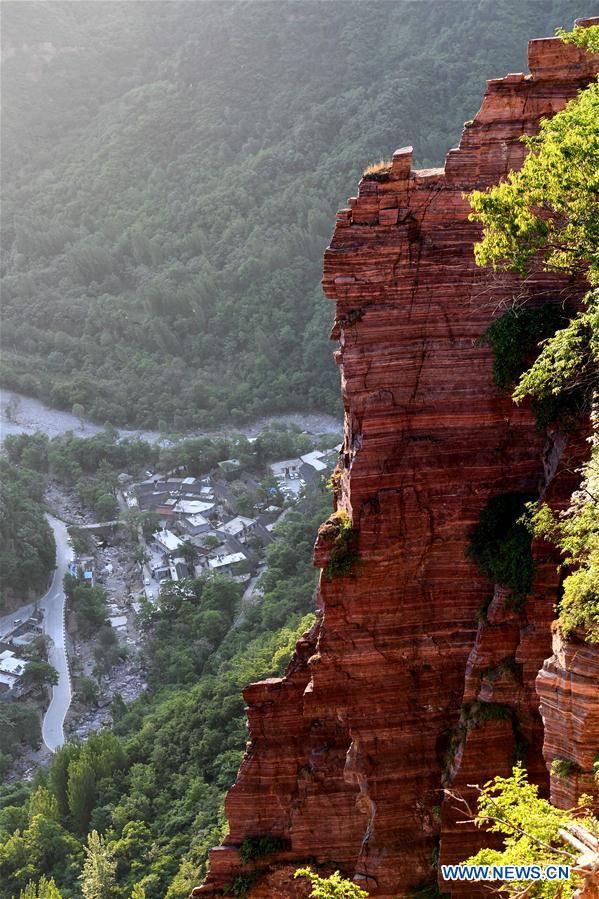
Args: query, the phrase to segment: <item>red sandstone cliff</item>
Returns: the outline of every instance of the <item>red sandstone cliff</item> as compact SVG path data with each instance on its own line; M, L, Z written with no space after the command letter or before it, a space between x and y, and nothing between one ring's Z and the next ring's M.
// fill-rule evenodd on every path
M539 435L528 410L516 407L492 385L490 351L476 343L495 313L517 292L547 299L572 289L563 281L539 272L522 285L515 277L497 278L475 267L472 247L479 234L462 193L493 184L522 162L525 151L519 136L536 131L540 118L555 113L596 75L597 60L554 38L529 43L529 73L490 81L479 114L464 130L459 148L448 153L444 169L411 171L411 147L395 152L387 181L362 180L358 194L338 215L336 231L325 255L324 290L336 304L336 337L346 420L335 505L351 514L360 560L349 577L320 578L317 624L302 640L284 678L251 685L245 690L251 739L236 782L225 801L230 830L223 846L212 851L209 877L193 895L215 896L242 871L258 872L248 895L254 898L305 896L308 891L290 878L294 868L307 859L345 871L380 899L403 896L410 887L435 880L439 851L444 862L461 860L480 844L481 833L457 824L451 805L442 802L444 783L459 788L507 771L524 747L531 776L549 788L542 752L543 730L534 678L551 651L550 623L558 587L555 559L546 545L536 545L537 571L533 593L518 614L505 607L505 592L481 578L465 555L469 534L490 496L508 492L544 493L558 504L570 494L578 444ZM285 839L289 848L244 868L237 850L243 838L268 834ZM566 690L559 652L546 669L557 696ZM317 541L315 563L325 569L332 546L326 528ZM502 716L488 720L480 711L480 701L502 705ZM485 620L479 623L477 611L490 592L495 594ZM545 719L552 700L542 690ZM473 885L463 895L479 895Z

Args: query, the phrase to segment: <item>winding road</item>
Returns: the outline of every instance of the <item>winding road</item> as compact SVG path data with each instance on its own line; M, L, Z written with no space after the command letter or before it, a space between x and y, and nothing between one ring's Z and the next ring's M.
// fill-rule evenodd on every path
M57 685L52 688L51 702L45 714L42 725L42 738L46 746L53 752L65 743L63 728L64 720L72 699L71 685L67 658L65 636L65 607L66 599L63 587L63 579L68 570L68 563L73 559L73 552L68 540L68 532L65 523L46 513L47 519L52 529L56 545L56 566L49 591L36 603L29 603L0 618L0 639L7 639L15 629L15 622L25 621L34 613L36 606L43 611L42 631L49 637L48 660L58 673L59 679Z
M65 718L72 699L71 685L67 659L65 635L65 595L63 587L63 579L68 570L68 563L73 559L73 553L69 543L66 525L61 521L47 514L48 522L52 528L56 543L56 561L57 565L49 590L39 602L39 607L44 613L43 626L44 632L50 639L48 658L51 665L57 670L59 678L58 683L52 689L52 697L42 723L42 738L47 747L53 752L65 743L63 727Z

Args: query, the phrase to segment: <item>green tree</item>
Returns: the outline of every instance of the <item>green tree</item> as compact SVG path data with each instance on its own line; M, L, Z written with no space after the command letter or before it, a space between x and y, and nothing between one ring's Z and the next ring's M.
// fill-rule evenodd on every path
M79 421L81 428L83 428L85 419L85 410L82 404L78 403L74 403L72 407L72 415L76 417Z
M62 895L57 887L53 878L46 878L46 876L42 876L37 884L33 881L30 881L25 888L21 890L19 899L62 899Z
M118 513L118 504L114 496L109 493L102 493L94 500L94 505L95 511L99 519L104 521L113 519Z
M70 763L77 757L80 751L79 745L75 742L68 742L57 750L52 760L48 776L48 785L57 800L61 817L65 819L69 812L68 784Z
M6 418L10 422L17 422L17 415L20 402L19 398L15 396L11 396L5 405L4 409Z
M40 726L36 713L31 709L8 703L0 703L0 753L5 754L7 759L14 758L20 746L27 745L33 748L37 748L41 742Z
M483 240L474 248L478 264L517 271L523 276L537 266L571 276L584 275L592 288L568 322L544 341L535 361L521 376L512 396L519 403L529 396L546 410L540 420L546 424L568 412L589 413L599 385L599 212L599 84L593 83L556 115L542 122L537 136L524 139L530 150L520 171L510 173L506 181L488 191L471 193L472 217L483 224ZM599 642L599 537L598 490L599 436L594 423L592 459L582 470L583 487L565 513L555 514L546 506L531 510L532 531L553 540L563 552L567 564L574 568L565 579L559 618L563 633L567 636L577 629L591 642ZM599 25L560 34L564 40L595 51L599 48Z
M89 638L106 624L108 608L106 591L97 585L93 587L80 583L74 579L67 582L67 593L69 604L75 615L78 629L84 637Z
M85 852L85 858L82 872L80 876L82 893L85 899L112 899L116 894L116 864L113 858L113 852L95 829L88 835L87 844L84 848Z
M526 277L530 266L540 261L544 269L566 273L585 273L592 284L599 282L599 214L596 201L599 185L599 84L592 84L552 118L542 121L538 136L523 138L530 151L520 170L510 173L505 181L485 192L476 191L469 196L474 211L471 218L483 223L484 239L474 247L478 265L491 265L497 269L512 269Z
M360 888L350 880L342 877L339 871L337 871L328 877L323 878L313 872L308 868L301 868L296 870L294 878L307 878L310 882L312 889L310 895L313 899L367 899L368 892Z
M570 573L564 578L562 598L559 607L559 619L561 632L566 637L578 630L589 643L599 644L599 528L597 504L599 497L599 450L595 441L590 462L584 467L584 478L580 489L576 492L568 509L560 513L553 512L546 504L529 507L529 524L533 533L552 541L562 551L564 563Z
M525 770L517 765L509 778L497 777L479 790L478 809L473 819L477 826L501 835L504 841L504 849L482 849L466 863L484 865L537 865L545 867L551 864L575 866L580 853L573 850L567 839L568 828L572 825L585 826L596 833L599 823L595 817L583 808L567 811L558 810L546 800L538 797L538 787L528 781ZM501 893L517 897L526 889L526 895L538 899L567 899L574 894L577 884L577 876L573 873L570 882L545 881L533 882L514 881L500 885ZM462 797L453 797L459 803L463 803Z
M78 690L78 696L84 704L97 707L100 694L100 690L96 681L89 677L84 677L79 681Z
M30 822L36 815L40 815L44 818L58 822L60 819L60 813L57 798L45 787L41 786L30 796L28 807L28 817Z
M45 661L35 659L28 661L22 676L22 681L24 685L29 685L37 688L38 691L42 696L46 687L58 684L59 676L57 671L52 665Z
M43 873L61 873L73 863L79 861L81 850L79 843L59 822L36 814L22 834L28 863L32 866L37 876Z
M69 809L76 832L80 834L86 833L94 806L96 795L96 772L90 758L83 755L79 758L71 760L68 767L68 783L67 792Z
M136 525L141 525L142 532L145 539L149 540L156 531L160 530L160 517L157 513L151 512L143 512L138 515Z
M180 548L181 555L185 560L190 571L193 572L198 556L198 548L188 540L185 540Z

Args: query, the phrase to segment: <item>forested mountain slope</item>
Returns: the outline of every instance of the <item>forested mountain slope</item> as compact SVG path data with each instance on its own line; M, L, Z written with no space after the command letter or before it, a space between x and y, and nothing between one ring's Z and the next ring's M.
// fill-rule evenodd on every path
M524 68L524 34L549 34L559 24L568 26L582 10L573 2L424 2L97 3L3 3L4 312L2 378L7 385L66 408L78 403L96 420L184 429L284 410L338 408L337 376L327 341L330 314L320 292L321 256L330 234L332 214L356 184L362 167L410 137L419 165L437 164L458 140L461 122L475 113L485 77Z

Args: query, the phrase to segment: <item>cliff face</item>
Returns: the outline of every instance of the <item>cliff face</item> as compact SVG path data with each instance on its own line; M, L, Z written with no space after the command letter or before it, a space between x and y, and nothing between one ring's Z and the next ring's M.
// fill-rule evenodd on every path
M541 701L540 709L544 725L544 743L543 750L548 769L556 759L567 762L566 766L551 773L551 802L561 808L571 808L582 793L593 793L596 789L593 767L599 756L599 648L574 637L565 642L556 630L553 639L553 655L546 660L537 678L537 691Z
M391 899L436 878L435 863L461 860L480 845L480 832L456 823L464 816L443 800L443 785L459 788L508 772L516 756L525 753L531 775L548 789L535 677L551 650L550 624L558 587L555 559L546 545L535 545L536 569L534 589L519 612L511 610L505 591L480 577L465 553L470 533L490 497L509 492L543 494L559 505L571 493L581 442L538 434L529 410L516 407L492 385L490 350L476 343L492 318L516 293L550 300L576 289L542 272L522 283L510 276L494 277L474 265L472 245L479 235L462 193L493 184L524 159L520 135L535 132L541 117L553 115L596 75L597 60L553 38L529 43L529 74L489 81L481 109L464 130L459 148L448 153L444 169L411 171L411 147L396 152L384 180L362 180L358 193L337 216L337 228L325 255L324 290L337 303L335 328L345 410L345 439L338 467L336 505L351 515L359 557L350 576L326 577L333 539L325 527L316 544L315 563L322 568L316 625L302 640L285 676L246 688L250 742L236 782L225 803L231 830L223 846L211 852L210 875L194 895L216 895L242 872L252 872L250 897L306 896L308 890L290 879L292 870L307 859L346 871L374 895ZM269 834L286 841L279 852L243 867L238 850L243 839ZM480 622L476 614L490 593L494 598ZM479 895L473 885L463 895Z

